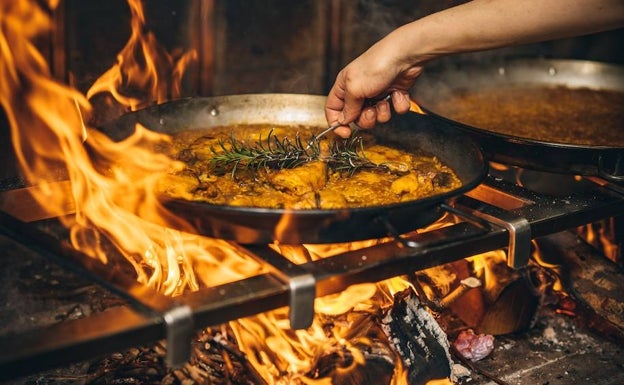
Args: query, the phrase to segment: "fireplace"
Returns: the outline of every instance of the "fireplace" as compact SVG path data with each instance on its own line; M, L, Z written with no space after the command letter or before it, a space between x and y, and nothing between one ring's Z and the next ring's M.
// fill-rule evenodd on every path
M384 335L381 324L388 326L387 339L403 326L435 327L409 312L427 308L451 342L448 346L436 338L426 338L429 348L440 353L449 348L454 363L452 377L459 383L618 383L622 381L620 352L624 336L620 309L623 298L611 298L621 281L621 225L624 214L624 189L620 184L592 176L580 177L537 172L491 163L489 174L477 188L440 206L445 216L433 226L401 234L388 227L388 237L354 246L237 244L222 242L223 248L241 253L246 263L258 265L256 274L169 297L139 282L115 247L98 238L109 262L93 259L73 247L62 219L75 211L70 198L52 216L31 199L32 185L25 185L9 160L0 180L0 240L7 265L2 279L0 377L10 383L210 383L259 384L268 383L251 362L254 358L240 350L229 322L282 309L278 321L287 334L307 328L313 318L316 299L355 295L354 288L369 290L372 284L406 275L411 298L388 292L400 302L384 314L390 319L357 335L357 342L341 341L322 353L314 372L305 374L314 380L328 374L337 383L390 383L396 369L390 357L401 356L406 375L423 376L409 383L419 383L445 376L438 367L449 363L442 354L417 353L403 341L384 346L375 339ZM181 2L146 2L145 30L151 30L164 47L170 64L159 67L164 74L175 74L175 64L186 64L178 86L156 92L160 100L137 97L137 108L173 97L260 92L325 93L339 67L395 25L432 11L441 5L422 5L409 12L399 2L300 2L295 5L190 0ZM55 76L85 92L112 63L129 35L131 14L125 1L98 2L62 0L53 13L56 28L44 45ZM619 51L596 48L613 44L622 31L459 58L451 60L487 60L496 55L557 55L620 62ZM435 290L431 269L450 268L459 277L473 278L474 256L491 253L499 260L497 267L508 280L491 300L474 299L486 289L458 277L444 293ZM460 352L460 331L474 328L482 336L494 336L494 350L481 360L472 361ZM102 93L94 96L94 122L102 124L125 112ZM383 314L360 310L352 319L332 318L334 328L343 322L361 325ZM372 340L357 371L344 370L358 360L349 349L366 339ZM411 352L424 359L425 371L404 359ZM71 186L60 177L55 186L69 195ZM411 323L394 325L400 318L411 319ZM276 366L286 374L292 369Z

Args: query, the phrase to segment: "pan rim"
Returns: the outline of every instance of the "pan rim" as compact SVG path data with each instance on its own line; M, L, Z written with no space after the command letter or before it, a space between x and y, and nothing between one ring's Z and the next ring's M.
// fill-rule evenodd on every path
M413 97L430 116L453 126L473 139L481 148L488 160L509 165L550 172L594 176L620 182L624 179L624 146L605 143L596 144L576 142L554 141L538 138L524 137L476 126L445 116L443 111L433 109L427 101L442 97L447 92L456 92L461 89L476 90L483 88L501 86L521 87L538 85L549 86L567 86L573 88L581 88L619 92L624 92L624 65L587 60L528 57L502 57L486 63L468 62L456 62L452 64L434 67L433 71L425 73L419 79L412 93Z
M244 206L235 206L227 204L216 204L170 195L163 191L156 196L164 207L186 221L200 234L236 241L244 244L277 241L288 243L325 243L346 242L387 236L389 225L402 233L429 225L441 216L443 205L479 185L486 178L489 165L482 150L474 140L457 128L428 116L411 113L398 116L372 130L375 136L383 139L384 143L402 146L407 142L407 150L420 151L436 156L456 172L461 182L460 186L451 190L421 198L387 204L355 207L297 209ZM316 125L322 118L322 96L301 94L241 94L210 97L183 98L153 106L127 114L103 129L105 134L111 130L117 130L117 136L125 137L138 122L150 129L167 134L173 134L186 129L209 128L224 124L238 124L243 119L251 119L240 124L262 123L275 110L273 104L266 108L267 102L283 103L289 112L288 117L274 116L274 124ZM222 112L227 114L215 119L210 113L211 108L224 102ZM242 104L245 99L257 102L249 106ZM303 110L291 115L291 107ZM258 110L259 118L255 121L254 108ZM232 117L232 113L237 114L237 109L243 108L239 115ZM294 96L293 106L287 101ZM422 130L412 130L417 124ZM461 161L458 153L466 155ZM438 146L430 150L429 145ZM226 105L233 100L237 102Z
M548 141L505 134L495 131L485 129L448 118L425 107L421 106L422 109L428 114L436 118L458 127L469 132L471 131L477 134L485 135L503 140L526 145L533 145L543 147L548 147L573 150L588 151L600 150L611 151L624 151L624 146L617 146L595 145L588 144L586 145Z

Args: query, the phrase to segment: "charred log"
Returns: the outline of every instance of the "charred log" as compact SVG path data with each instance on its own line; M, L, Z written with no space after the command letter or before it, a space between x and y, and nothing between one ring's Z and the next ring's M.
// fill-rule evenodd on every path
M394 370L393 353L390 349L387 343L378 341L366 346L357 346L360 348L364 358L365 364L361 365L353 366L355 358L352 356L352 350L342 349L331 352L320 359L317 365L317 370L315 377L319 377L331 378L333 384L349 385L370 384L385 385L390 384L392 379Z
M560 264L560 274L564 292L570 297L563 297L558 301L559 311L573 316L591 330L620 344L624 343L624 272L621 267L598 252L592 247L579 240L577 236L570 232L562 232L539 239L539 244L543 255L549 255L552 259L552 263Z
M410 289L395 295L394 304L382 321L382 328L388 337L391 344L401 357L407 374L407 382L413 385L424 384L433 379L450 378L453 363L449 352L450 348L446 335L434 318L420 302Z

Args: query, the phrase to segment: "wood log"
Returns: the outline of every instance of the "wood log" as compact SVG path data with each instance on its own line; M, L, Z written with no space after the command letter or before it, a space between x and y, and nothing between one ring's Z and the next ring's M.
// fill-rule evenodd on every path
M336 350L324 355L318 362L313 378L332 378L332 384L349 385L371 384L382 385L389 385L392 380L394 369L394 358L395 354L385 340L379 341L374 341L369 344L359 346L363 354L365 361L364 365L351 366L354 358L349 350L344 349Z
M425 384L430 381L436 379L449 378L451 375L453 362L450 355L450 346L446 335L434 318L420 302L414 292L408 289L395 295L394 303L382 321L382 328L388 337L391 344L401 357L407 374L407 382L411 385Z
M592 330L610 339L620 343L624 343L624 270L618 265L601 254L592 247L579 239L577 235L567 231L538 239L542 254L550 259L551 263L560 264L560 274L564 293L569 294L574 304L559 304L572 315L579 315L576 319Z

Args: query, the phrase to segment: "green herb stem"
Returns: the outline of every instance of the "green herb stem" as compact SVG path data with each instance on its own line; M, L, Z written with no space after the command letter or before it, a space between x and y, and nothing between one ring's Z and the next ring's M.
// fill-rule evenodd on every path
M298 133L293 141L287 137L280 139L270 131L266 139L260 138L252 144L236 139L232 133L228 141L219 141L219 150L210 148L214 156L211 160L211 166L214 173L221 174L230 172L234 178L240 169L255 171L262 169L289 169L297 167L309 162L320 160L327 163L330 168L339 172L344 172L350 175L362 168L385 168L373 163L365 157L364 152L362 137L354 136L347 139L334 141L330 147L329 155L321 156L320 146L318 141L312 137L305 144Z

